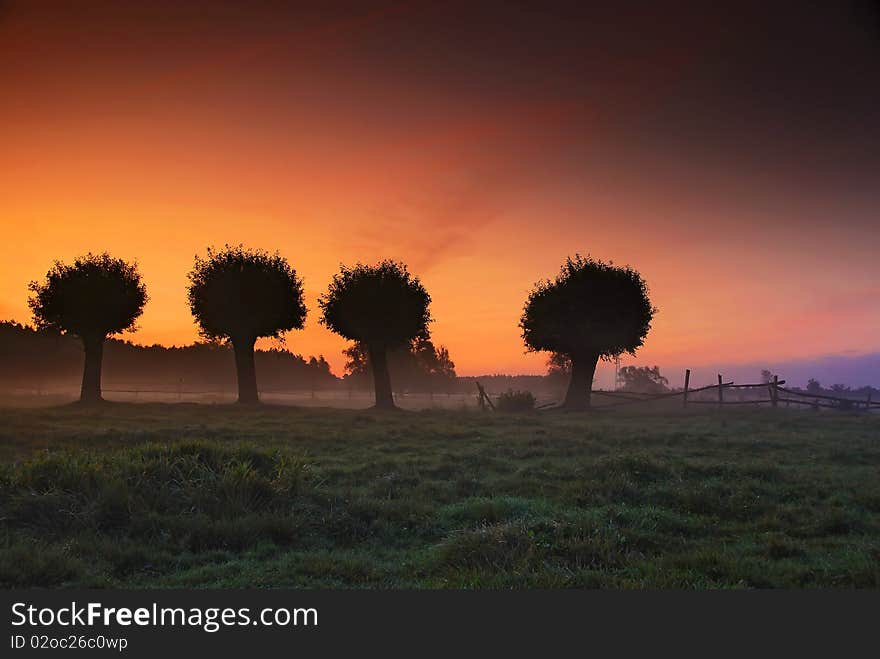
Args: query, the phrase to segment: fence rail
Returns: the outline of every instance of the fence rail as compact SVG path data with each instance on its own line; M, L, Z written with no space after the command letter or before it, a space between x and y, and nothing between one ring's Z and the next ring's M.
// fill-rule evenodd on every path
M590 395L612 400L610 402L594 405L598 410L681 398L683 408L692 405L710 405L718 407L732 405L769 405L777 408L781 402L784 406L799 405L815 409L822 408L842 410L861 410L869 411L880 408L880 401L872 401L870 388L865 400L842 396L835 396L799 391L783 387L786 382L774 375L771 381L759 383L746 383L724 382L720 373L717 384L690 388L690 369L686 369L684 376L684 385L682 389L657 393L622 391L593 390ZM765 389L770 397L739 399L725 398L725 391ZM478 393L481 409L486 409L484 398L491 404L490 400L483 387L477 382ZM714 391L718 395L713 399L693 398L698 395ZM554 403L545 403L537 406L539 410L553 407ZM780 393L788 395L780 397Z
M746 383L724 382L721 374L718 374L718 383L695 388L689 387L691 370L686 368L684 379L684 387L680 390L653 394L636 392L594 390L591 395L620 400L595 406L601 408L605 408L653 402L681 397L684 408L691 404L720 406L733 405L770 405L776 408L781 402L787 406L799 405L815 408L850 409L863 409L867 411L880 408L880 401L872 401L870 388L865 400L842 396L837 396L799 391L781 386L787 383L774 375L772 381L759 383ZM725 391L766 389L770 398L758 398L733 400L724 396ZM693 398L694 394L703 394L710 391L718 392L716 399ZM788 394L780 397L780 393Z

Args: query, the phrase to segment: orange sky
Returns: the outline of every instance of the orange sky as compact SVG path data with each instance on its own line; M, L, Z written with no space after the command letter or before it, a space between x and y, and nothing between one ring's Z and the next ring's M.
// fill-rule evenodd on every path
M859 187L836 168L865 170L837 141L795 139L768 151L762 139L743 154L731 140L703 140L698 129L678 129L663 112L677 112L681 80L707 74L704 57L659 51L669 66L658 67L648 44L643 66L611 61L596 77L601 93L585 88L572 93L565 68L576 54L540 51L547 75L526 78L520 62L511 81L495 71L511 59L475 48L476 74L442 64L412 43L414 26L429 30L451 16L426 13L421 3L393 3L371 13L308 14L279 27L271 20L119 12L112 3L85 3L91 9L78 13L15 2L0 18L0 213L5 239L0 245L0 318L28 321L26 283L43 275L54 260L102 249L139 262L151 298L132 341L183 345L197 336L185 302L186 273L205 246L239 242L283 253L304 278L310 312L305 330L288 335L288 348L307 355L323 353L339 373L345 342L318 326L315 300L340 264L394 257L406 261L431 292L434 340L448 346L461 374L543 371L545 356L525 355L516 322L532 282L554 274L564 257L577 251L636 266L648 282L659 313L641 354L629 363L692 365L803 357L846 351L874 351L880 318L876 188Z

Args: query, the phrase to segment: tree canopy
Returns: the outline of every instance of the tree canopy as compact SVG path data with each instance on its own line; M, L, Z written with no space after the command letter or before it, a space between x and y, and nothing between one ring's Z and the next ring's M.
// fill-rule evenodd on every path
M633 354L642 345L656 311L650 301L646 284L638 272L629 266L622 267L591 258L578 256L567 258L555 280L538 282L528 297L520 323L525 344L532 351L548 351L570 356L580 353L597 355L601 358L609 358L625 353Z
M391 260L385 260L371 267L359 263L353 267L342 266L340 272L334 276L327 292L318 302L324 314L320 322L344 338L382 349L391 349L403 346L420 337L428 338L428 325L431 321L429 309L430 297L418 278L410 274L405 264Z
M302 282L288 262L276 252L271 254L266 251L226 245L221 251L209 248L205 259L196 255L194 268L189 274L188 302L203 337L212 340L226 339L247 341L262 337L281 337L287 330L303 328L307 311L304 303Z
M36 326L41 329L50 329L73 334L85 340L102 340L107 337L133 328L148 299L146 289L136 265L114 257L105 252L100 254L89 253L76 258L71 265L56 261L43 281L33 281L28 286L32 294L28 301Z

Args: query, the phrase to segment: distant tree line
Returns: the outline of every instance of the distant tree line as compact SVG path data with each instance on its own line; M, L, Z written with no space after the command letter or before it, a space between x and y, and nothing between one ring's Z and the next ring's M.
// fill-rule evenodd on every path
M104 379L113 386L124 385L166 387L180 385L189 390L233 390L236 386L234 359L231 345L215 342L203 342L181 347L157 345L143 346L111 338L106 341L104 351ZM565 376L491 374L479 376L458 376L448 349L443 346L436 347L430 340L420 340L405 348L389 352L389 369L396 392L437 393L474 393L478 379L489 391L526 390L545 396L559 396L568 384ZM40 330L14 322L0 321L0 388L69 386L82 376L83 352L81 344L75 337L50 330ZM345 350L345 373L337 378L323 355L307 358L282 348L255 350L255 364L262 390L364 390L372 388L372 377L365 351L357 343Z
M619 390L630 392L653 394L665 393L670 391L668 379L660 373L659 366L652 367L625 366L619 369L617 376L617 382Z
M844 398L864 399L870 391L874 400L880 400L880 389L871 386L853 387L839 383L833 384L826 388L816 379L810 378L805 388L800 390L806 393L833 396Z
M141 346L117 339L109 339L105 342L103 360L104 379L117 385L158 386L180 385L197 390L223 390L234 388L236 384L232 347L221 343L198 343L183 347ZM35 388L72 383L83 371L83 350L77 338L50 330L39 330L10 322L0 322L0 386L23 386ZM268 349L255 351L255 361L264 389L326 389L340 386L340 380L331 371L328 363L323 356L306 358L283 349Z
M388 370L397 390L417 392L449 393L459 390L454 363L450 357L448 349L444 346L436 347L429 338L419 337L405 346L388 351ZM345 369L347 373L344 380L353 387L368 387L374 378L367 348L359 342L355 342L352 346L343 351L346 358Z
M870 391L873 399L877 400L880 399L880 389L867 385L859 387L853 387L849 385L838 383L825 387L816 379L810 378L804 388L792 385L786 385L787 388L803 393L824 396L832 396L842 398L851 398L855 400L864 400ZM762 369L760 372L761 382L768 383L772 382L775 375L770 369Z

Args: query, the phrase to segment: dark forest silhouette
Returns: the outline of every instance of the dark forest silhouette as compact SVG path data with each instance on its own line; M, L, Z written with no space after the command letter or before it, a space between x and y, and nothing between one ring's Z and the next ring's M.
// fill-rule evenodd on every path
M419 337L406 346L388 351L387 355L388 371L396 390L436 393L449 393L457 390L455 366L446 347L442 346L436 347L429 338ZM361 343L357 342L343 352L347 359L345 366L347 374L346 379L351 385L362 387L372 384L374 377L367 347Z
M218 343L198 343L184 347L142 346L112 338L105 341L103 365L104 379L119 384L162 387L181 386L193 390L228 390L236 386L234 355L231 346ZM83 369L83 351L80 342L74 337L50 330L39 330L10 322L0 322L0 385L10 388L14 385L35 389L70 383ZM342 385L323 356L305 358L284 349L255 350L255 364L263 387L270 390L309 389L332 389Z
M619 390L630 392L657 394L671 391L668 379L660 373L660 368L656 365L652 367L626 366L620 368L617 377L617 383Z
M111 337L104 343L103 380L108 386L173 392L179 388L185 391L226 393L236 388L234 358L231 346L215 343L198 343L182 347L142 346ZM76 337L51 330L40 330L9 321L0 321L0 391L46 392L80 385L84 358L82 344ZM478 376L459 376L447 369L453 365L444 346L434 347L435 355L429 354L428 342L421 342L417 353L409 349L389 351L388 364L395 393L474 394L478 381L490 392L513 390L529 391L538 396L555 399L564 395L570 378L569 371L549 360L547 375L486 374ZM324 357L304 357L278 347L255 351L255 364L262 391L364 391L373 389L372 375L359 346L353 345L344 352L347 357L346 372L341 378L334 375ZM645 393L680 390L680 386L670 386L656 367L621 367L618 390ZM871 391L875 400L880 400L880 390L870 386L853 387L840 383L824 386L813 378L801 392L824 395L840 395L863 401ZM443 370L437 370L437 364L446 364Z

